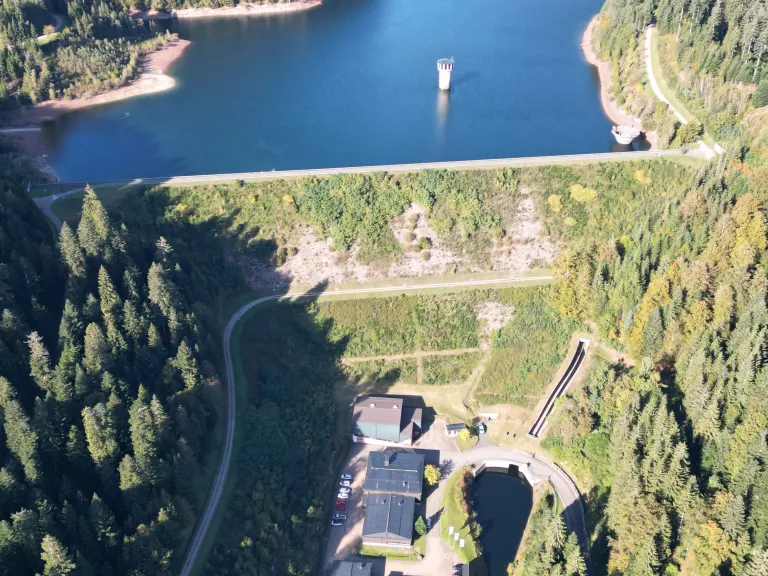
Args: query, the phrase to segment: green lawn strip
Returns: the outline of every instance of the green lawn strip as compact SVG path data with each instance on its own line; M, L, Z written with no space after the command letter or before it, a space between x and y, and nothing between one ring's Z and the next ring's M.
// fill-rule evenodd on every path
M369 299L362 303L358 301L323 301L316 304L313 312L317 322L328 324L329 342L343 344L345 356L371 356L405 354L420 350L440 350L477 347L478 343L477 336L477 321L471 298L414 295L409 297L395 297L384 299Z
M221 522L228 509L229 500L237 483L237 460L243 438L242 413L247 404L247 386L240 353L240 336L249 316L254 312L252 311L237 323L233 329L230 341L230 349L235 380L235 396L236 400L235 415L235 428L233 449L226 482L218 505L198 554L192 573L193 576L203 575L206 559L215 542ZM220 462L221 450L217 451L216 471ZM224 419L221 425L226 426L226 419ZM227 418L225 409L224 418Z
M430 385L442 385L460 382L464 382L470 375L482 356L482 352L474 352L453 356L439 356L425 357L423 360L423 384Z
M85 192L80 192L54 201L51 207L52 211L57 215L62 222L73 224L79 221L82 209L82 203ZM106 208L115 203L131 191L131 187L105 187L94 190L97 196Z
M375 546L361 545L358 554L362 556L377 557L383 557L405 561L409 561L413 562L420 561L425 553L426 545L426 536L422 536L417 538L412 547L408 549L395 548L383 546L379 547Z
M659 39L658 32L655 28L651 32L651 64L653 68L653 74L662 93L674 109L677 109L684 118L689 122L697 118L680 100L677 96L674 90L670 88L666 81L661 64L658 46ZM713 146L715 142L705 129L701 139L709 146Z
M462 511L460 502L461 498L461 491L458 486L458 482L464 472L463 468L451 475L447 482L442 502L443 512L439 521L441 535L450 548L454 550L463 563L470 563L481 555L479 549L470 532L468 516ZM459 540L464 539L465 545L461 548L453 535L448 533L451 525L459 535Z
M668 156L664 158L666 161L677 164L687 167L697 169L706 165L710 162L702 158L696 156L684 155L679 156Z
M509 402L527 408L533 408L552 379L566 355L572 334L582 327L579 322L561 317L546 302L542 294L538 299L518 304L513 320L494 336L494 348L477 390L476 399L483 404L505 403Z
M457 445L460 451L464 452L473 448L476 446L479 440L479 436L473 433L467 440L463 440L460 435L457 439Z

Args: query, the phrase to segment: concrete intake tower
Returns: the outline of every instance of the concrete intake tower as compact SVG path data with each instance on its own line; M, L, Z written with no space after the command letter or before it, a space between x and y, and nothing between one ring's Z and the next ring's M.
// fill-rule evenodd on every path
M442 58L437 61L437 67L439 74L439 88L442 90L450 90L451 74L454 64L453 58Z

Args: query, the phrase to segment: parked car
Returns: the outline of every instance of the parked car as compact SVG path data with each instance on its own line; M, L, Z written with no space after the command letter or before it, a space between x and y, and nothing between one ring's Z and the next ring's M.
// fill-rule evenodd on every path
M342 526L343 523L339 521L335 520L332 520L331 525L334 526Z
M338 520L345 520L347 517L347 515L343 513L338 513L338 512L333 515L333 519Z
M349 480L341 480L340 483L341 486L346 487L350 487L351 484Z
M338 499L336 502L336 506L338 507L340 506L344 508L346 508L346 501L341 499Z
M346 473L341 475L341 479L344 480L352 480L352 475Z
M338 490L341 492L345 493L349 493L351 492L351 488L347 487L342 487Z
M336 510L342 512L346 511L346 506L344 505L337 505L336 508Z
M427 529L430 529L431 527L431 519L427 517L426 522Z
M350 497L349 493L338 492L340 493L336 496L340 499L344 499L345 500L349 498Z

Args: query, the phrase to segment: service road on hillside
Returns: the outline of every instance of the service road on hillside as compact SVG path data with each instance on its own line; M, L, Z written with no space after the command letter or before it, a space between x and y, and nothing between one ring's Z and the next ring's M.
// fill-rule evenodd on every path
M391 294L442 289L493 286L516 286L553 280L553 276L548 275L525 277L506 277L483 280L473 280L415 285L397 285L340 290L314 291L265 296L254 300L241 307L229 320L223 333L223 347L225 359L227 407L227 417L225 439L221 462L213 484L210 490L208 501L197 525L180 572L181 576L190 576L219 504L226 484L235 439L236 385L231 350L231 337L235 326L249 311L266 302L277 300L292 300L304 297ZM558 473L553 469L552 474Z

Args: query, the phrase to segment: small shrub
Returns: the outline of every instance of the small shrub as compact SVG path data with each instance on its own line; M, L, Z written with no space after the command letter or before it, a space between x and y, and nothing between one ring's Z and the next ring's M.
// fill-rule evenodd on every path
M429 261L431 257L431 254L429 250L425 250L421 252L421 259L424 261Z
M575 184L570 187L570 194L572 199L578 202L583 203L587 203L593 201L597 196L597 191L591 188L587 188L579 184Z
M439 481L441 477L440 469L434 465L430 464L425 466L424 473L424 477L428 485L432 486L436 485Z
M427 532L427 528L426 523L423 516L419 516L415 522L414 529L418 536L424 536Z
M676 139L681 145L695 143L698 139L702 131L702 127L700 123L694 120L695 121L690 122L679 127L676 134Z
M274 264L277 268L281 266L286 262L287 256L287 250L285 247L281 247L275 252L274 259Z
M431 248L432 246L432 242L430 238L427 237L423 237L419 239L418 244L419 248L423 250L427 250Z

